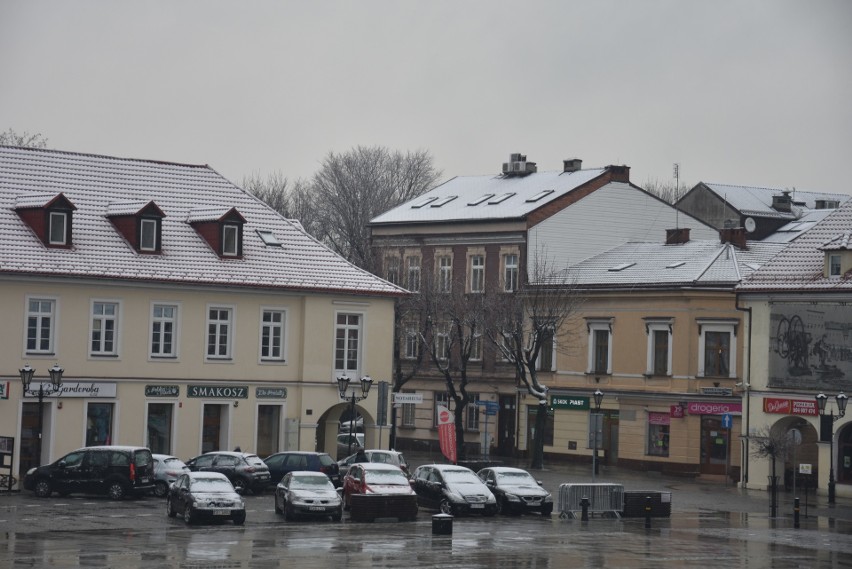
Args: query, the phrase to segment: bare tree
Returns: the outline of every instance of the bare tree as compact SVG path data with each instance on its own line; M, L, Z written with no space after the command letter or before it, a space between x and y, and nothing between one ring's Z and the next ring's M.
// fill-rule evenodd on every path
M242 187L274 209L284 217L297 220L309 234L317 236L324 232L318 227L319 220L311 196L310 182L299 178L293 184L279 171L275 171L264 178L257 173L243 178Z
M672 180L648 179L642 188L646 191L670 204L674 204L685 192L688 187L683 183Z
M403 153L380 147L358 147L341 154L329 153L312 180L312 201L319 219L318 225L323 233L317 236L351 262L374 273L376 269L370 244L369 221L376 216L423 193L434 185L441 173L435 169L432 155L425 150Z
M539 381L539 371L544 368L549 369L555 353L559 351L570 351L574 327L573 322L582 301L567 271L559 271L552 268L543 254L537 256L528 276L528 284L516 292L498 292L491 294L488 302L487 337L505 361L513 365L519 382L526 388L527 392L538 400L538 404L531 457L531 468L541 469L543 465L544 433L549 408L547 395L549 389Z
M47 139L39 133L31 134L26 131L20 134L10 128L7 131L0 133L0 145L35 148L47 148Z
M424 358L424 347L421 340L427 331L426 325L427 321L423 316L423 308L419 298L413 297L397 299L395 304L392 393L399 393L407 382L418 374L422 366ZM391 427L390 442L391 448L395 448L396 442L397 406L393 405L391 412Z
M751 455L756 458L766 458L770 460L772 474L770 488L771 497L770 512L771 517L775 517L777 512L777 478L776 469L778 462L784 462L796 443L793 437L789 436L789 431L766 425L757 429L748 436L748 440L753 443L751 450Z

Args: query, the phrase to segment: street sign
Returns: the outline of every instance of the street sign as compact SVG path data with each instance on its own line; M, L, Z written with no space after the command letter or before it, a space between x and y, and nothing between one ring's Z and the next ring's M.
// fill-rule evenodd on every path
M723 428L728 429L732 428L732 416L730 413L726 413L722 415L722 424Z
M423 393L394 393L393 404L423 404Z
M388 399L387 397L389 389L389 383L386 381L380 381L378 385L379 392L377 402L377 418L376 422L377 426L387 426L388 424L387 412L388 408Z

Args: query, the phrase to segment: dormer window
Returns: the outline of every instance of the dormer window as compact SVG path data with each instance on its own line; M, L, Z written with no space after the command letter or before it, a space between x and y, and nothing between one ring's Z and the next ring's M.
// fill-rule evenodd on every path
M72 244L72 218L73 212L77 208L62 193L58 194L21 194L16 198L15 209L19 216L32 230L38 238L46 246L52 248L70 248Z
M239 226L232 224L224 224L222 227L222 255L234 257L239 255Z
M829 277L839 277L841 274L841 258L840 254L831 254L828 256L829 272Z
M187 221L219 256L221 258L241 258L243 253L243 226L246 222L245 218L234 208L226 209L216 208L194 210L190 213Z
M139 249L142 251L152 252L157 250L158 234L158 225L159 225L155 219L146 219L144 218L140 220L140 230Z
M845 274L849 273L852 266L852 232L847 232L838 235L825 243L820 248L824 253L824 276L835 279L839 279Z
M162 252L162 219L166 216L154 201L135 201L111 203L107 209L107 216L113 225L132 248L138 253L157 254Z

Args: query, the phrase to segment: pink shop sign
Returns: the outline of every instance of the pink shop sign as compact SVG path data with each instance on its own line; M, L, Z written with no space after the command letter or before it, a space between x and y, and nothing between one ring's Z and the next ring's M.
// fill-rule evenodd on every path
M690 415L720 415L725 414L740 415L742 412L742 403L710 402L688 402L688 411Z

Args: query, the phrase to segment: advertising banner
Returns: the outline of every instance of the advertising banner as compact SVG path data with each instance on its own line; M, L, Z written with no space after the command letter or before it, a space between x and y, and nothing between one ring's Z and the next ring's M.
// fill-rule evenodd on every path
M815 400L801 400L781 398L770 398L766 397L763 403L764 412L774 414L804 415L809 416L818 416L818 408Z
M454 464L457 462L456 443L454 416L446 406L438 405L437 409L439 440L441 452L448 460Z
M690 415L721 415L727 413L734 415L741 415L742 411L742 403L702 402L689 402L687 408Z

